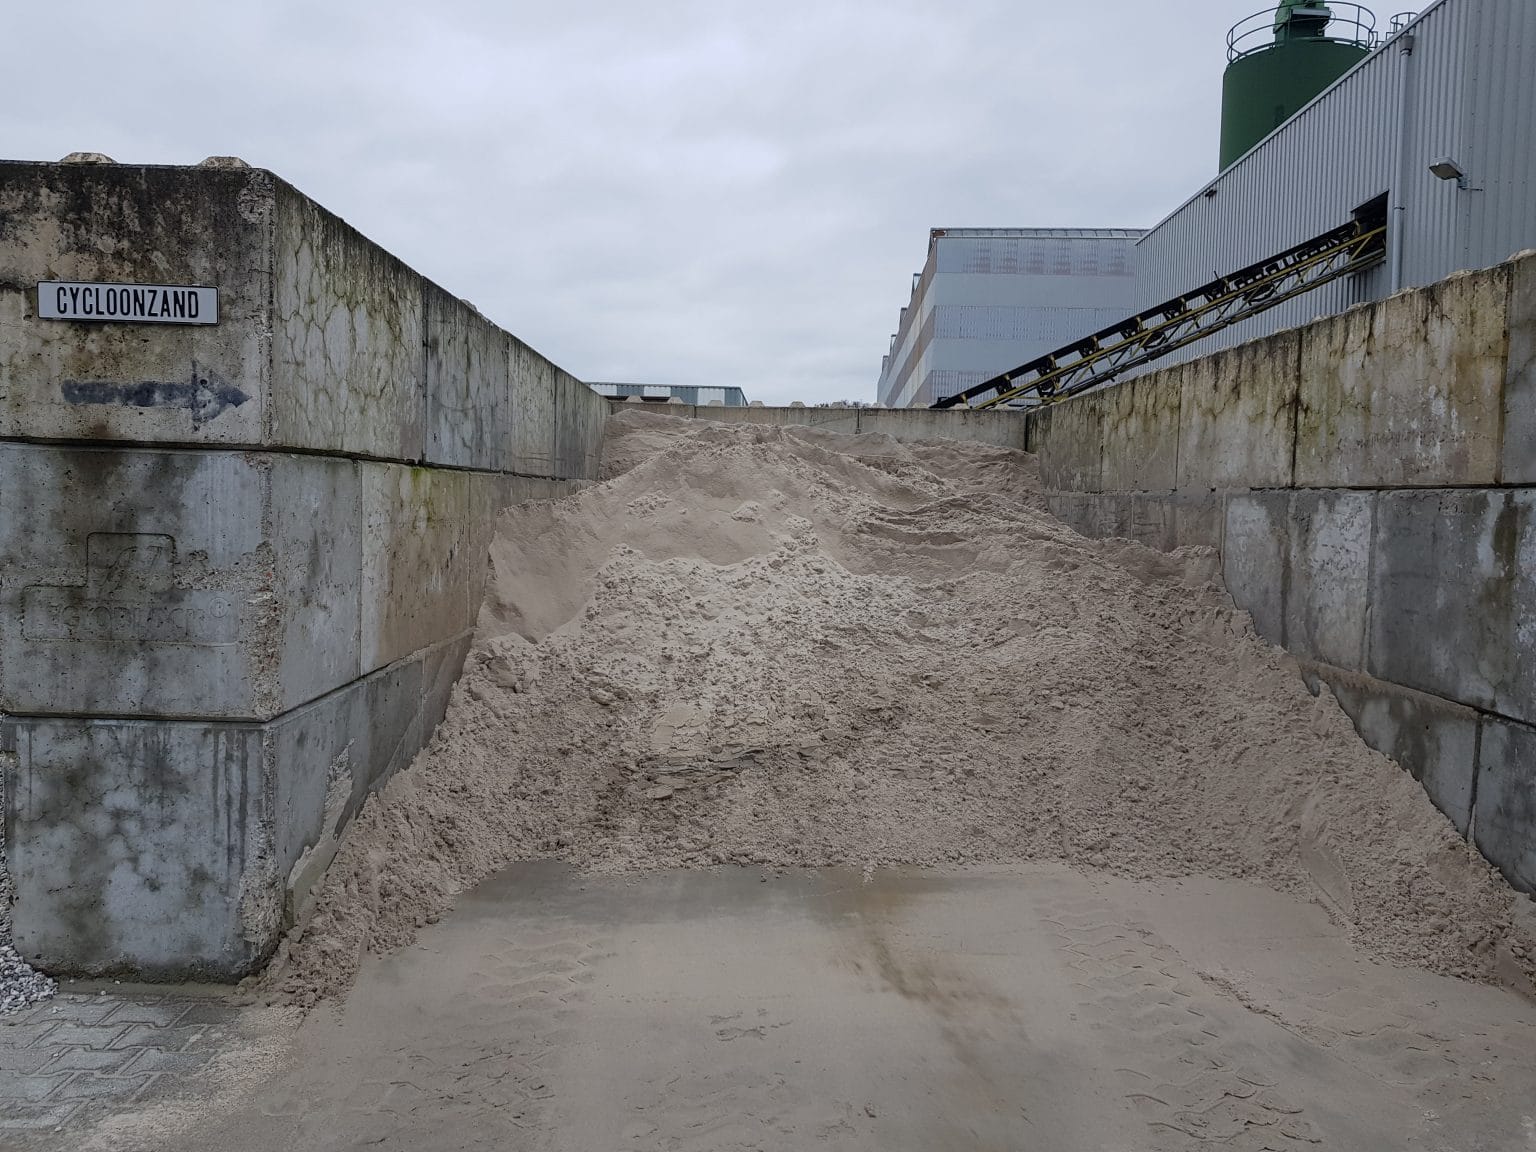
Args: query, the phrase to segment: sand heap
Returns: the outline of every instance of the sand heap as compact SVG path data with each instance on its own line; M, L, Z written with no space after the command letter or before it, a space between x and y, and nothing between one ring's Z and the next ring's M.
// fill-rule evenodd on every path
M1533 951L1511 919L1517 897L1394 763L1364 747L1330 695L1311 696L1290 657L1259 640L1225 594L1209 549L1160 554L1123 541L1089 542L1048 515L1028 455L959 442L903 446L883 437L717 424L626 412L610 422L603 483L556 504L524 505L501 514L477 643L432 745L359 814L319 892L309 927L283 946L268 986L302 1002L345 988L363 953L404 944L467 886L516 859L555 856L601 870L730 864L800 865L1052 860L1139 876L1202 874L1249 879L1321 900L1369 953L1481 980L1530 972Z

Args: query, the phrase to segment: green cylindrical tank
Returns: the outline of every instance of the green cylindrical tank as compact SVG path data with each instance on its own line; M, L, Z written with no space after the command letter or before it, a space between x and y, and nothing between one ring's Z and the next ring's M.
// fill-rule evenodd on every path
M1325 5L1315 0L1285 0L1271 13L1266 11L1234 27L1229 35L1229 65L1224 76L1219 167L1224 171L1369 53L1374 35L1374 17L1368 10L1352 4ZM1266 39L1272 25L1273 41Z

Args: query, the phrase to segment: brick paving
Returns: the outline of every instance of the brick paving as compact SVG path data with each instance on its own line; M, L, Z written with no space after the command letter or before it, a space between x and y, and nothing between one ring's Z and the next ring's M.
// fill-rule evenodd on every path
M221 1039L234 1021L239 1009L220 1001L171 993L97 993L61 990L57 996L16 1015L0 1018L0 1148L21 1137L84 1123L110 1109L136 1103L173 1086L167 1081L200 1072L218 1053Z

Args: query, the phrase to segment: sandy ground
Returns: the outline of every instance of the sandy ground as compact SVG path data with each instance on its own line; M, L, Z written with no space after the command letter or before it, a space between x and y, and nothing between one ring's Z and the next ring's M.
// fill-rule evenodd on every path
M622 415L611 423L603 483L562 502L509 509L500 519L478 639L432 745L349 826L303 925L290 934L239 1026L197 1073L170 1075L130 1109L113 1106L93 1129L28 1137L41 1149L263 1152L268 1149L867 1150L1536 1150L1535 903L1511 891L1396 764L1365 747L1330 694L1309 692L1293 659L1262 641L1226 595L1208 549L1162 555L1123 541L1086 541L1047 514L1030 457L1005 450Z
M1536 947L1519 899L1395 763L1366 747L1328 691L1310 694L1293 659L1260 639L1226 593L1211 549L1158 553L1127 541L1089 541L1051 517L1040 498L1035 459L1019 452L951 441L915 445L801 428L758 428L626 413L611 420L603 454L608 481L570 498L506 510L498 523L477 641L432 744L350 826L314 901L314 918L286 941L266 985L275 1001L306 1006L343 993L363 958L407 943L467 889L514 861L554 857L600 872L736 864L849 867L1050 861L1142 878L1202 875L1247 880L1322 903L1364 953L1448 974L1529 988Z
M264 1062L282 1071L222 1093L189 1081L182 1096L119 1114L94 1133L51 1136L27 1148L248 1152L507 1149L652 1152L829 1149L1129 1152L1146 1149L1518 1150L1536 1148L1536 1009L1508 991L1365 960L1319 907L1236 881L1140 882L1042 864L962 869L673 870L641 876L594 876L546 863L519 865L479 887L411 947L367 961L347 1002L311 1013ZM272 1043L269 1015L250 1013L253 1042Z

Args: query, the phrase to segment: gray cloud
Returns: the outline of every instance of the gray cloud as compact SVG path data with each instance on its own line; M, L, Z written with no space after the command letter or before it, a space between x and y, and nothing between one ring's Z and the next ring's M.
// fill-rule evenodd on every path
M427 6L384 0L304 4L257 0L238 7L162 0L15 6L6 14L11 98L0 115L0 151L19 159L55 159L74 149L103 151L124 162L184 163L228 153L272 169L577 374L588 379L737 384L765 402L872 397L880 359L934 226L1145 226L1156 222L1214 173L1225 27L1257 6L1252 0L1181 6L1117 0L1045 5L963 0L944 7L901 0L763 4L682 2L537 4L458 0Z

